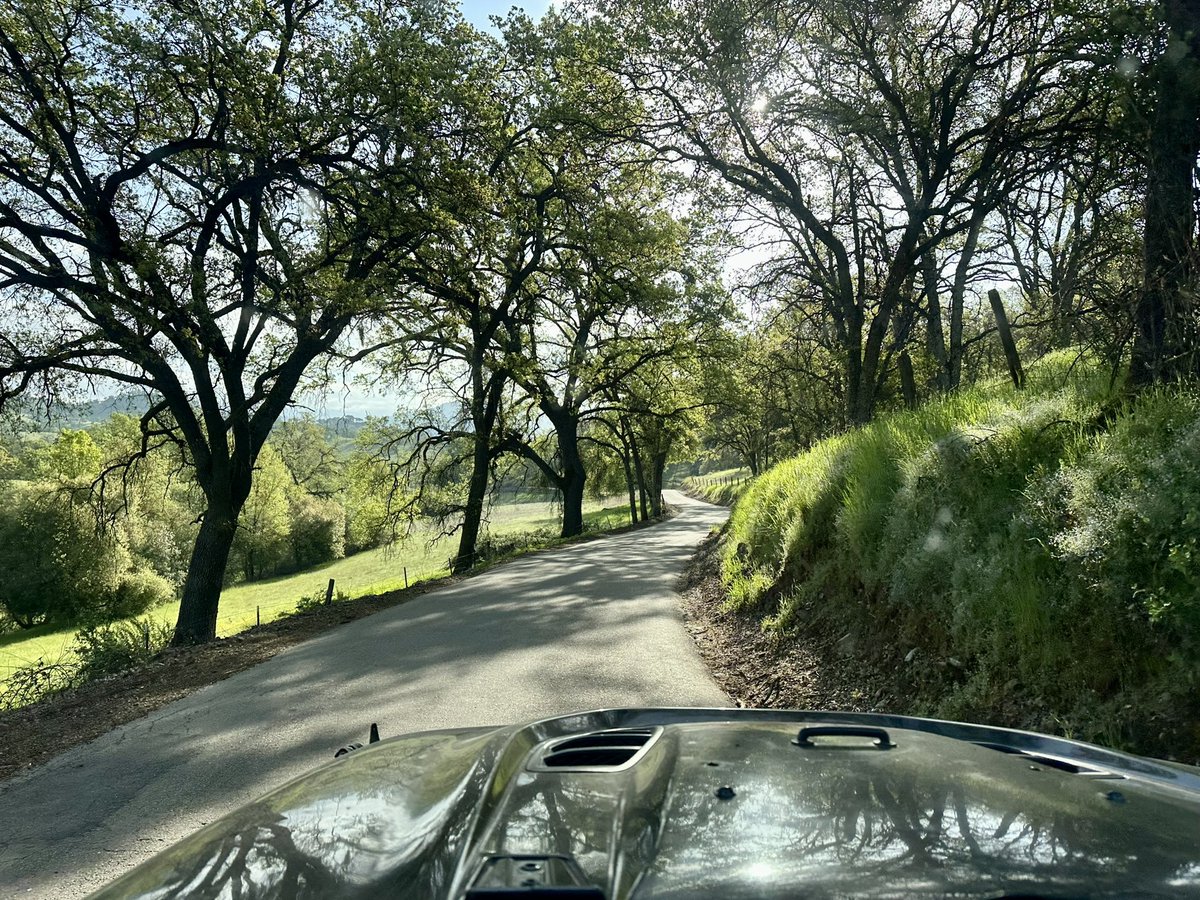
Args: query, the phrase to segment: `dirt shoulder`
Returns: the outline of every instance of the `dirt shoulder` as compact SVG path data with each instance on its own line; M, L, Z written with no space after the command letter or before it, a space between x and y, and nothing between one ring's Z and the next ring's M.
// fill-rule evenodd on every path
M803 642L764 631L757 616L723 610L727 596L719 577L718 534L706 539L689 565L681 585L681 605L686 625L715 679L739 707L886 712L900 711L904 706L893 693L889 677L855 653L844 638L815 631L805 634Z

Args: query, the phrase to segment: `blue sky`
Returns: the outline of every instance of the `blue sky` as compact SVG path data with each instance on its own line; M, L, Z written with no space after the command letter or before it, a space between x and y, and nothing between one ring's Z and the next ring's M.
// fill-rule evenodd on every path
M460 4L464 17L478 28L484 29L490 27L489 17L493 15L505 16L511 8L516 7L524 9L532 18L537 19L546 11L550 4L550 0L505 0L465 0Z

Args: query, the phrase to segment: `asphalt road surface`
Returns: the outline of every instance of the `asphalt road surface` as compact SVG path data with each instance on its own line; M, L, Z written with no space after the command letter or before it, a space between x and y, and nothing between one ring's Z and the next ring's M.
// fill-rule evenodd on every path
M369 723L378 721L383 736L428 729L508 723L578 710L620 706L721 706L729 704L699 658L677 612L675 584L694 548L727 511L667 491L680 514L662 525L526 557L375 615L338 628L57 757L32 772L0 785L0 896L65 900L82 896L217 817L331 758L333 750L353 740L365 741Z

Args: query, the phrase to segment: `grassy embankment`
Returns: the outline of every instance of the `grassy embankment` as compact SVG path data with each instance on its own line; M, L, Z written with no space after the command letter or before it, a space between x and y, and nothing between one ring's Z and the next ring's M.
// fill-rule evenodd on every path
M693 497L712 503L725 506L731 506L750 483L751 474L749 468L733 468L724 470L711 472L701 476L690 476L683 481L681 490Z
M904 712L1036 728L1144 752L1200 760L1200 393L1195 386L1162 389L1131 399L1111 390L1106 373L1062 355L1033 366L1022 393L999 379L831 439L776 467L752 483L733 510L723 552L723 574L732 606L764 617L766 627L798 634L807 628L852 635L854 647L871 648L878 664L895 672L897 695L907 698Z
M264 623L295 611L299 599L324 591L330 578L335 579L336 589L351 598L384 593L405 587L404 569L409 584L447 575L449 555L457 551L457 542L443 540L431 546L426 536L415 534L398 546L367 551L288 576L233 586L222 592L217 634L224 638L253 626L259 618ZM49 662L70 661L75 627L45 626L0 636L0 687L13 669L42 660ZM486 537L533 549L555 543L551 535L559 526L559 518L545 502L523 502L494 507ZM585 507L585 526L590 532L607 531L628 524L628 509L590 501ZM179 603L171 603L150 611L147 616L166 625L174 625Z

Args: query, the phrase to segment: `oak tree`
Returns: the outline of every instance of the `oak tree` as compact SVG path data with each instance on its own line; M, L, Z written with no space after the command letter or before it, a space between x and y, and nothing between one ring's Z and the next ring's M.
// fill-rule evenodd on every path
M454 41L443 36L445 13L436 3L395 10L335 0L276 0L252 5L223 0L125 4L118 9L84 0L18 0L0 13L0 399L35 388L52 391L76 379L115 381L144 391L152 402L141 422L147 442L166 435L184 446L206 505L189 565L174 640L181 644L213 639L221 585L239 514L250 493L255 465L272 427L301 387L307 371L357 326L383 314L394 292L376 279L382 262L412 250L429 229L421 178L436 165L437 135L451 126L440 115L436 86L453 67Z

